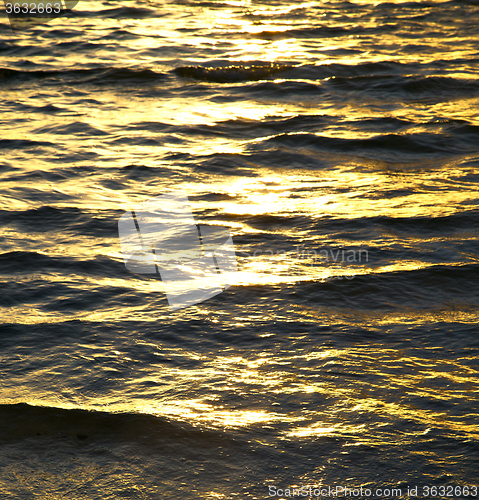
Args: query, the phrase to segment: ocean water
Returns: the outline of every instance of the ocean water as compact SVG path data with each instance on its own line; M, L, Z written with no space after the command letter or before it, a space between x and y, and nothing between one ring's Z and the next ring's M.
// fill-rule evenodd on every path
M0 27L1 148L0 171L0 490L2 499L265 499L275 493L342 487L371 489L360 498L416 498L410 489L417 486L419 498L477 498L479 462L479 312L479 78L479 14L477 1L192 1L81 1L68 15L28 30L12 31L3 9ZM190 307L171 311L160 277L129 272L124 265L118 234L118 219L132 206L173 189L187 193L197 224L227 227L232 235L239 270L235 284L222 293Z

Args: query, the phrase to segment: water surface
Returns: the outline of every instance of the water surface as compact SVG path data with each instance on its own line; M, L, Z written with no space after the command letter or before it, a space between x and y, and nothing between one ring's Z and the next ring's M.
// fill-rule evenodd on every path
M479 105L477 4L471 1L383 2L280 2L276 1L80 2L68 16L13 34L4 15L0 29L1 138L0 187L1 426L0 485L6 499L200 498L204 499L269 498L268 487L334 486L399 487L407 499L407 485L477 485L478 459L478 227ZM202 304L171 312L160 279L125 270L116 225L124 210L170 189L187 191L197 223L230 228L240 270L236 285ZM363 252L363 259L319 258L321 252L344 251Z

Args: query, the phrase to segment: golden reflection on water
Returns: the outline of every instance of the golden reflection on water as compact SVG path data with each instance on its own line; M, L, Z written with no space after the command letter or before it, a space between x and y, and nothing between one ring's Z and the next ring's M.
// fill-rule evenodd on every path
M96 400L95 405L79 400L33 398L29 386L5 390L2 401L22 399L33 404L51 404L67 408L101 408L110 411L138 411L220 428L241 428L254 425L290 424L283 437L314 438L323 436L362 435L367 443L382 424L368 433L368 423L348 424L353 414L411 420L430 429L441 428L478 439L477 425L460 422L444 413L387 401L368 395L368 383L355 382L348 385L337 375L326 375L317 383L287 371L286 367L304 360L337 361L381 377L382 381L411 395L448 402L464 401L479 391L474 371L457 362L431 359L426 365L423 359L405 356L379 347L375 350L322 350L273 361L260 356L252 361L236 357L219 357L202 370L164 370L174 381L167 388L218 379L217 390L243 391L255 386L268 393L333 395L340 399L328 412L278 411L227 408L213 404L211 395L196 399L167 398L157 403L124 402L125 397L112 394ZM371 218L437 218L459 213L476 202L477 187L457 180L476 168L449 164L444 160L421 161L421 172L403 165L395 171L395 162L355 160L335 154L335 169L316 170L262 169L251 163L257 177L214 177L175 184L192 195L210 192L229 194L233 199L212 202L195 200L191 205L198 213L214 212L236 235L273 234L308 242L314 250L326 245L347 246L351 241L339 235L311 236L310 228L274 225L262 230L250 224L252 216L305 217L319 225L323 219L335 217L350 221ZM225 103L193 95L161 99L145 97L141 109L128 97L104 91L101 106L93 108L88 103L77 104L74 112L88 117L88 125L123 137L123 125L150 121L169 125L210 126L230 120L243 120L254 125L269 118L284 119L305 115L344 117L333 127L325 127L318 136L346 139L370 138L384 134L358 130L353 121L386 116L383 108L373 98L336 107L315 97L279 103L272 99L261 102L245 99ZM172 153L187 153L197 157L216 154L243 155L249 161L249 148L276 135L265 135L252 140L199 134L196 138L173 133L155 145L129 144L125 161L125 149L94 137L61 136L66 150L96 153L103 159L90 175L67 177L57 184L40 179L26 181L21 186L61 195L63 200L51 205L92 211L116 210L157 195L169 187L159 179L141 186L118 175L114 178L109 168L125 164L176 167L162 158ZM301 64L312 59L307 39L288 37L292 22L282 17L294 10L311 10L323 4L319 2L261 7L247 0L228 2L232 9L205 9L191 17L190 28L211 26L222 34L214 43L229 43L234 61L291 61ZM233 277L237 286L292 284L302 281L320 281L350 273L354 276L416 270L449 263L422 261L411 257L382 265L365 264L348 269L317 265L297 259L294 248L285 248L282 255L255 254L254 245L236 249L253 254L253 258L239 259L240 272ZM65 318L96 322L131 320L151 322L200 314L219 322L224 314L226 323L235 327L260 319L277 319L276 313L251 305L251 310L229 314L202 304L171 315L166 306L107 307L93 311L47 312L36 303L2 308L2 321L20 324L64 322ZM477 323L477 311L464 305L421 311L409 309L393 312L322 309L292 304L287 319L300 318L304 323L327 324L347 319L356 324L372 326L442 322ZM38 233L28 239L29 250L49 257L67 256L85 261L102 255L123 262L117 238L105 239L100 243L86 236L73 240L60 233ZM403 133L431 133L427 121L445 116L478 124L478 98L465 100L400 106L386 113L388 117L415 121L419 124ZM328 50L356 48L359 40L352 36L339 44L326 38L317 41L315 64L356 64L382 61L431 62L442 54L392 52L373 56L366 52L330 59ZM22 124L29 122L45 142L57 144L59 135L48 127L60 127L73 121L70 113L53 116L17 112L3 115L3 120L15 119L20 125L13 131L16 139L30 139ZM134 20L130 29L141 35L164 37L165 44L195 47L213 43L211 37L181 32L161 21L148 26L143 20ZM121 287L145 294L163 293L163 284L157 281L114 278L75 277L70 282L83 291L104 287ZM420 250L427 244L444 244L448 238L390 231L376 240L355 241L355 245L368 245L377 249L391 249L399 241L409 250ZM159 56L135 54L151 46L151 39L139 37L124 42L134 53L125 63L142 64L160 71L167 67ZM16 151L6 153L6 159L26 171L51 171L52 164L39 159L24 158ZM0 209L23 211L45 205L11 192L0 199ZM16 252L19 240L25 245L26 235L12 225L1 234ZM460 390L424 388L424 380L441 377L464 388ZM26 273L19 281L33 279L52 284L65 282L65 275ZM449 59L465 57L471 49L444 42L443 55ZM399 379L382 369L381 365L399 363L416 371ZM117 21L110 19L95 19L98 38ZM385 35L381 42L385 50L397 44L397 37ZM308 154L321 164L329 155L309 148ZM68 109L71 103L60 94L53 96L57 105ZM453 76L473 79L479 76L464 68ZM63 62L75 66L80 56L72 53ZM359 357L380 361L379 365L356 361ZM145 131L130 131L131 137L141 139ZM21 90L11 95L11 99L25 100ZM458 266L478 258L466 254ZM132 362L117 350L108 354ZM5 179L3 185L15 187L18 181ZM109 181L118 181L122 188L109 188ZM438 44L437 39L423 39L422 44ZM476 235L460 235L464 242L474 239ZM178 16L186 15L189 7L183 6ZM275 371L265 371L269 364L275 363ZM267 32L274 32L277 39L269 40ZM289 134L299 141L303 133ZM320 86L328 82L306 81ZM92 163L78 161L73 167ZM144 381L158 380L148 374Z
M198 223L210 223L200 215L212 211L218 215L215 222L230 227L233 235L269 234L280 235L304 243L307 250L319 251L325 247L349 247L352 242L341 236L312 236L309 226L312 222L321 230L322 220L337 217L353 222L358 219L383 217L400 218L442 217L463 211L469 203L473 204L476 193L473 186L458 180L474 168L447 165L447 169L434 168L422 172L419 177L416 172L371 172L347 163L334 170L312 172L283 170L271 171L265 169L258 171L258 177L211 178L206 191L228 194L232 198L213 202L191 201ZM320 281L339 276L352 276L417 270L450 263L424 261L412 258L383 263L363 262L348 266L326 265L318 260L305 259L298 255L297 244L271 249L250 244L236 247L236 251L246 253L247 257L238 257L239 273L233 276L231 282L240 286ZM127 210L129 206L165 191L165 187L157 184L142 187L144 192L137 192L137 182L120 191L107 188L102 181L110 176L100 170L82 179L75 178L51 187L54 191L70 197L71 201L56 203L60 207L75 207L93 214L98 210ZM107 256L117 262L123 262L118 238L103 239L100 244L95 237L81 236L74 240L60 232L42 232L29 239L28 248L42 255L53 257L67 256L83 260L94 259L98 256ZM393 248L399 240L404 248L421 252L425 245L447 245L449 236L431 236L384 229L379 240L355 240L355 245L382 249ZM147 293L163 293L163 284L155 280L138 280L77 278L77 285L86 290L90 287L121 286ZM3 309L3 317L21 323L34 323L60 320L64 314L43 311L32 304ZM250 225L249 218L261 215L288 218L292 215L311 221L305 226L279 223L260 226ZM0 208L22 211L39 207L44 203L27 201L20 192L18 198L4 197L0 200ZM12 252L18 249L17 240L25 247L25 234L13 225L4 227L4 241L9 242ZM112 309L92 312L78 311L67 315L71 318L99 320L116 316ZM177 186L192 195L205 193L204 183L188 181ZM38 180L23 185L40 190L50 190L49 184ZM455 265L477 261L477 256L466 254ZM472 233L453 236L472 241L476 238ZM48 275L48 280L62 282L65 276ZM390 191L401 192L405 194L393 197L382 196ZM125 317L135 309L125 308L118 315ZM422 190L425 183L438 189ZM139 309L140 318L149 314ZM461 313L467 318L470 313L465 310ZM25 275L26 281L36 275ZM444 312L448 316L460 313Z
M391 440L412 441L415 435L426 435L434 428L459 433L471 439L479 439L479 432L475 424L450 417L447 413L423 408L410 403L390 402L391 398L397 399L397 390L406 396L456 403L466 401L479 392L479 385L473 370L455 360L416 357L397 350L378 346L316 350L309 353L291 351L291 356L278 358L270 353L252 359L222 355L213 359L190 352L191 358L203 360L203 367L197 370L174 368L166 369L159 375L146 375L129 382L135 385L141 382L163 381L161 401L143 400L125 401L125 395L112 394L87 402L77 395L71 401L56 395L53 402L47 397L36 399L28 388L20 386L13 391L7 388L1 398L4 403L23 395L28 403L39 405L51 404L65 408L81 408L117 412L137 411L212 428L239 429L256 425L265 426L281 426L284 439L295 437L309 439L324 436L355 436L363 443L372 444ZM260 409L232 408L220 402L222 392L248 393L252 390L272 394L293 394L301 400L301 395L320 394L324 400L334 397L337 402L318 409L314 406L287 411L279 406L277 412ZM204 396L194 399L168 394L184 384L188 386L208 384ZM395 421L413 421L421 428L407 434L388 433L387 426L391 419ZM323 364L314 371L318 381L312 384L309 369L303 368L295 372L288 371L290 366L307 366L314 359ZM454 383L451 389L424 383L431 378L445 378ZM359 371L365 377L345 380L337 370L339 365L348 367L345 373ZM112 351L107 354L112 359L131 360L118 351ZM99 359L103 361L106 353L98 352ZM378 391L387 388L386 395L378 395ZM393 370L401 368L400 378ZM157 395L158 387L151 389L153 395ZM151 349L156 352L157 347L151 343ZM117 370L112 367L104 367L105 370ZM270 365L276 368L272 371L268 369Z

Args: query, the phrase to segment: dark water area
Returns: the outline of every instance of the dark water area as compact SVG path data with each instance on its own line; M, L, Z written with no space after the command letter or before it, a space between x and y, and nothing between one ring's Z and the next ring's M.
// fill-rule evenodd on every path
M314 489L363 488L362 494L321 494L321 498L416 498L410 489L418 486L418 498L478 498L479 320L479 78L479 13L476 1L378 2L291 2L235 0L163 2L81 2L59 19L13 32L3 9L0 27L0 362L0 488L4 499L258 499L290 496L313 497ZM165 280L126 268L117 223L130 208L173 189L187 193L196 224L227 228L232 236L238 269L231 286L218 295L179 310L170 309Z

